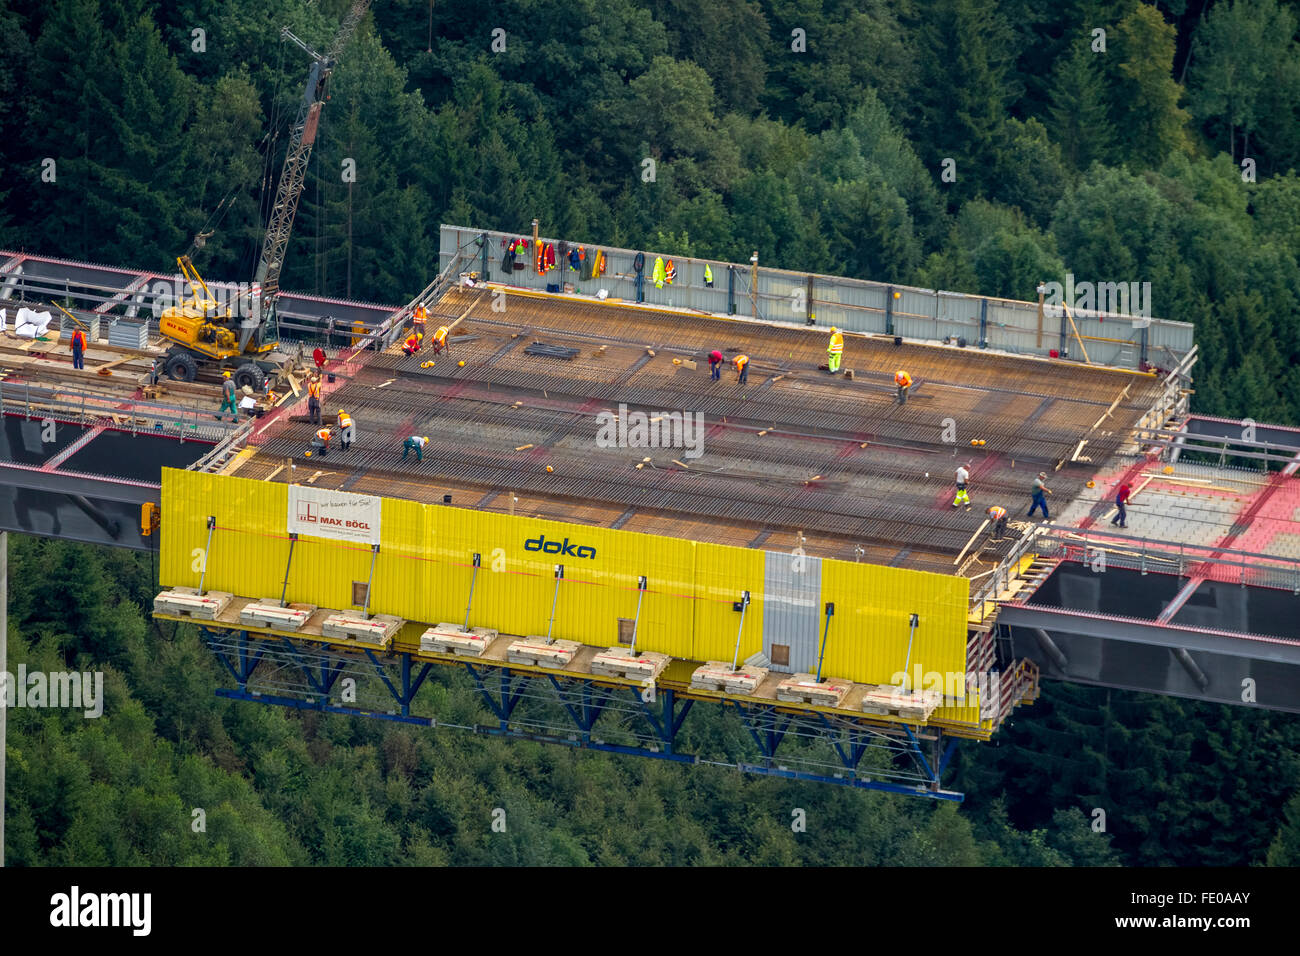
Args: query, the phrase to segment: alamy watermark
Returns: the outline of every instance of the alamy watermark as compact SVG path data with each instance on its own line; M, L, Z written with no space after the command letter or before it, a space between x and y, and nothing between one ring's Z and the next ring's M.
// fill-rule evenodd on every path
M702 412L664 412L649 413L638 410L629 411L628 405L621 403L617 413L606 410L597 414L598 425L596 443L598 447L683 449L682 458L695 459L703 455L704 417Z
M1063 304L1074 312L1087 311L1151 319L1151 282L1106 282L1076 281L1074 273L1066 273L1064 284L1056 282L1048 282L1038 286L1038 292L1045 296L1045 305L1058 306Z
M86 719L96 719L104 713L103 672L60 672L28 671L26 664L20 664L16 676L9 672L0 672L0 707L13 708L48 708L81 709Z

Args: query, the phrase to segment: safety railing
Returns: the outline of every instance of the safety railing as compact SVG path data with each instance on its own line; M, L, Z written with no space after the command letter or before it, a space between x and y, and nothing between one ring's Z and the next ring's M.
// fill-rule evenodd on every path
M209 410L132 399L124 400L115 397L32 385L0 382L0 406L6 413L23 415L27 419L41 418L83 425L102 424L135 434L162 434L184 440L201 440L207 442L221 442L242 427L234 423L216 421Z

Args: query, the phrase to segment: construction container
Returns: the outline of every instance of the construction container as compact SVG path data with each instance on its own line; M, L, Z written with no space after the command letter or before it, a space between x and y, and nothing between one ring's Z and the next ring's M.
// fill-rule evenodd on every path
M88 343L98 340L100 332L100 315L93 313L86 315L79 323L68 316L60 312L60 327L63 338L68 339L75 329L81 328L85 331Z
M109 330L108 341L110 345L125 348L138 349L142 350L147 348L149 336L149 326L147 320L119 317L111 320Z

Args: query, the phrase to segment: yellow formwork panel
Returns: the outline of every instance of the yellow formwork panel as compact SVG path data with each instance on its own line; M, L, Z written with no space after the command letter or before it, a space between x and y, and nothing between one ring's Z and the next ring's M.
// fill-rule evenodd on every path
M696 543L694 639L690 647L680 643L677 650L670 651L674 656L705 660L731 661L736 655L736 641L741 622L741 614L734 610L734 603L741 600L743 591L750 591L750 604L745 613L738 660L742 661L763 649L763 598L765 582L765 551L705 543Z
M836 609L825 654L824 673L872 684L900 684L905 666L914 686L937 675L941 682L960 685L963 697L966 662L966 618L970 581L961 577L825 559L821 563L822 601L835 603ZM918 623L908 659L910 614L918 614Z
M469 624L512 634L546 634L555 600L554 636L598 646L617 645L620 622L636 618L639 575L648 578L638 633L638 647L692 660L732 660L740 616L732 607L746 589L752 594L741 639L740 660L763 649L764 551L393 499L382 499L381 552L376 560L370 610L421 622L464 621L475 552L481 555ZM963 578L825 559L821 564L822 600L837 603L823 674L871 684L894 683L907 655L909 613L921 618L911 658L913 674L964 674L969 582ZM165 586L197 586L208 514L217 517L205 587L251 597L278 597L289 551L287 525L288 485L167 469L163 473L160 579ZM298 541L289 578L287 599L336 608L352 608L352 583L368 580L372 554L366 545L303 535ZM952 719L975 723L978 703L972 695L942 713ZM565 574L556 599L555 564L564 564Z

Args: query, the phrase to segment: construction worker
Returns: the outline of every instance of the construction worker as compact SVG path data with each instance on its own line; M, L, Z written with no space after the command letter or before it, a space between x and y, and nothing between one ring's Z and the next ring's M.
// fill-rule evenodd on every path
M449 348L449 328L446 326L440 326L434 334L434 341L433 346L435 355L439 355L444 350Z
M713 350L710 354L708 359L710 367L712 380L720 380L720 371L723 360L723 356L720 350Z
M414 354L419 351L423 338L423 333L414 332L405 339L403 347L403 353L409 356Z
M327 427L323 425L315 434L312 441L312 449L321 456L326 455L332 434L331 430Z
M230 371L224 371L223 376L223 396L219 415L215 416L219 421L224 419L224 414L228 407L234 420L238 423L238 410L236 402L236 388Z
M1006 531L1008 516L1007 510L999 506L995 505L988 508L986 514L990 522L993 522L992 534L993 540L1000 540L1004 535Z
M1115 502L1117 509L1117 515L1111 520L1112 525L1116 525L1121 528L1126 528L1127 511L1126 506L1131 496L1131 489L1129 484L1125 483L1121 483L1116 495Z
M830 330L830 338L828 348L828 370L832 375L839 370L842 359L844 344L843 333L833 326Z
M315 376L308 382L309 404L309 423L318 425L322 424L321 417L321 381L319 376Z
M412 321L414 331L421 334L427 322L428 313L424 303L420 302L414 310Z
M909 374L903 370L896 371L895 380L897 388L897 404L904 405L906 401L908 391L912 385L912 380Z
M967 491L967 485L969 480L970 468L970 462L959 466L956 470L956 482L957 492L952 507L955 508L964 503L966 510L970 510L971 504Z
M735 357L733 361L738 373L738 384L745 384L747 381L749 359L747 355L741 354Z
M86 337L81 329L78 328L73 331L71 342L72 358L74 369L84 369L84 352L86 345Z
M322 371L327 359L326 353L318 345L313 352L313 357L317 373Z
M1034 482L1031 490L1032 502L1028 515L1032 518L1036 509L1041 507L1044 521L1050 520L1050 517L1045 495L1052 494L1051 490L1046 486L1045 481L1047 476L1045 472L1040 472Z
M338 425L340 429L340 438L342 450L347 450L355 437L355 427L351 418L343 409L338 410Z
M412 436L405 439L402 460L406 460L408 454L413 448L416 452L418 462L422 461L422 451L430 439L426 436Z

